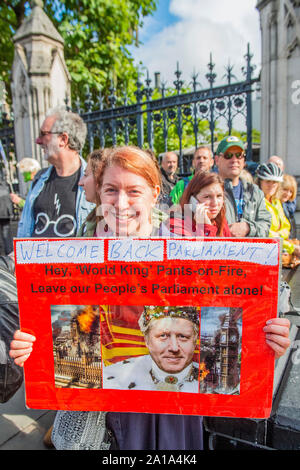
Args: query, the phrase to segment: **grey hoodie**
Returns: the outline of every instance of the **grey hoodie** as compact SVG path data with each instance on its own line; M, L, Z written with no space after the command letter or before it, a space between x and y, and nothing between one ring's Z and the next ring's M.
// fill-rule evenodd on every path
M271 223L271 215L266 207L264 195L257 185L248 182L240 178L242 182L244 190L244 209L242 218L238 221L237 208L234 197L232 187L232 183L230 179L225 180L226 210L226 218L229 225L236 222L247 222L250 228L248 235L248 237L268 237Z

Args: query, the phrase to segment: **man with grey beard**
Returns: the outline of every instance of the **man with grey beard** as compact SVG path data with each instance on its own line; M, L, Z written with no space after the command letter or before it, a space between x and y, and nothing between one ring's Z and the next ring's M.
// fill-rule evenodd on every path
M178 155L174 152L166 152L162 158L161 166L162 184L162 193L168 196L178 181L178 177L176 173L178 165Z
M26 199L18 229L17 237L39 237L46 238L75 236L78 229L94 206L86 201L83 189L77 185L86 167L86 163L79 154L84 144L86 136L86 126L80 116L63 108L54 108L48 112L42 125L36 142L44 150L44 157L50 165L47 169L41 170L34 179Z

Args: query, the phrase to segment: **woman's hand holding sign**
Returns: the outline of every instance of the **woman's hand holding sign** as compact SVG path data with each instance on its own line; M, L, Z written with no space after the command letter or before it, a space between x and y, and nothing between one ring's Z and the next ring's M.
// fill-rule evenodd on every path
M274 318L267 321L266 325L263 329L266 334L266 343L274 350L275 354L275 360L282 356L290 345L289 332L290 327L290 323L288 319L284 318Z
M33 335L23 332L17 329L14 334L14 340L12 341L10 346L11 348L9 352L10 357L14 358L14 362L21 367L23 367L24 363L29 357L31 353L33 348L33 343L37 340Z

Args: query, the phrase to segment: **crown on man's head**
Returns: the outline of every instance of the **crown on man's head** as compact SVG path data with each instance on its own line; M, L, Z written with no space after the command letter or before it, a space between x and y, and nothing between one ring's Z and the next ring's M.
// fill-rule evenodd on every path
M147 327L147 326L152 319L159 319L167 317L176 318L181 318L186 319L194 323L199 327L199 317L200 307L182 306L145 306L144 311L142 315L142 321L143 327Z

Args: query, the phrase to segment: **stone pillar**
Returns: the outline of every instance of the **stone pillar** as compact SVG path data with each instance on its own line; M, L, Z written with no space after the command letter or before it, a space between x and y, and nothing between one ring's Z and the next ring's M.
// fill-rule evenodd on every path
M300 178L300 134L299 130L300 116L300 100L295 99L297 91L295 88L300 77L300 2L296 0L259 0L257 5L260 15L262 41L261 101L261 161L266 161L272 155L278 155L284 159L286 172Z
M43 11L43 0L30 0L32 10L30 16L26 18L14 36L15 52L12 70L12 91L16 147L17 160L27 157L35 158L40 162L41 166L45 166L40 148L35 143L40 127L49 108L59 105L65 105L66 96L70 100L70 77L64 59L64 41L44 11ZM25 191L22 176L20 182L21 194Z

